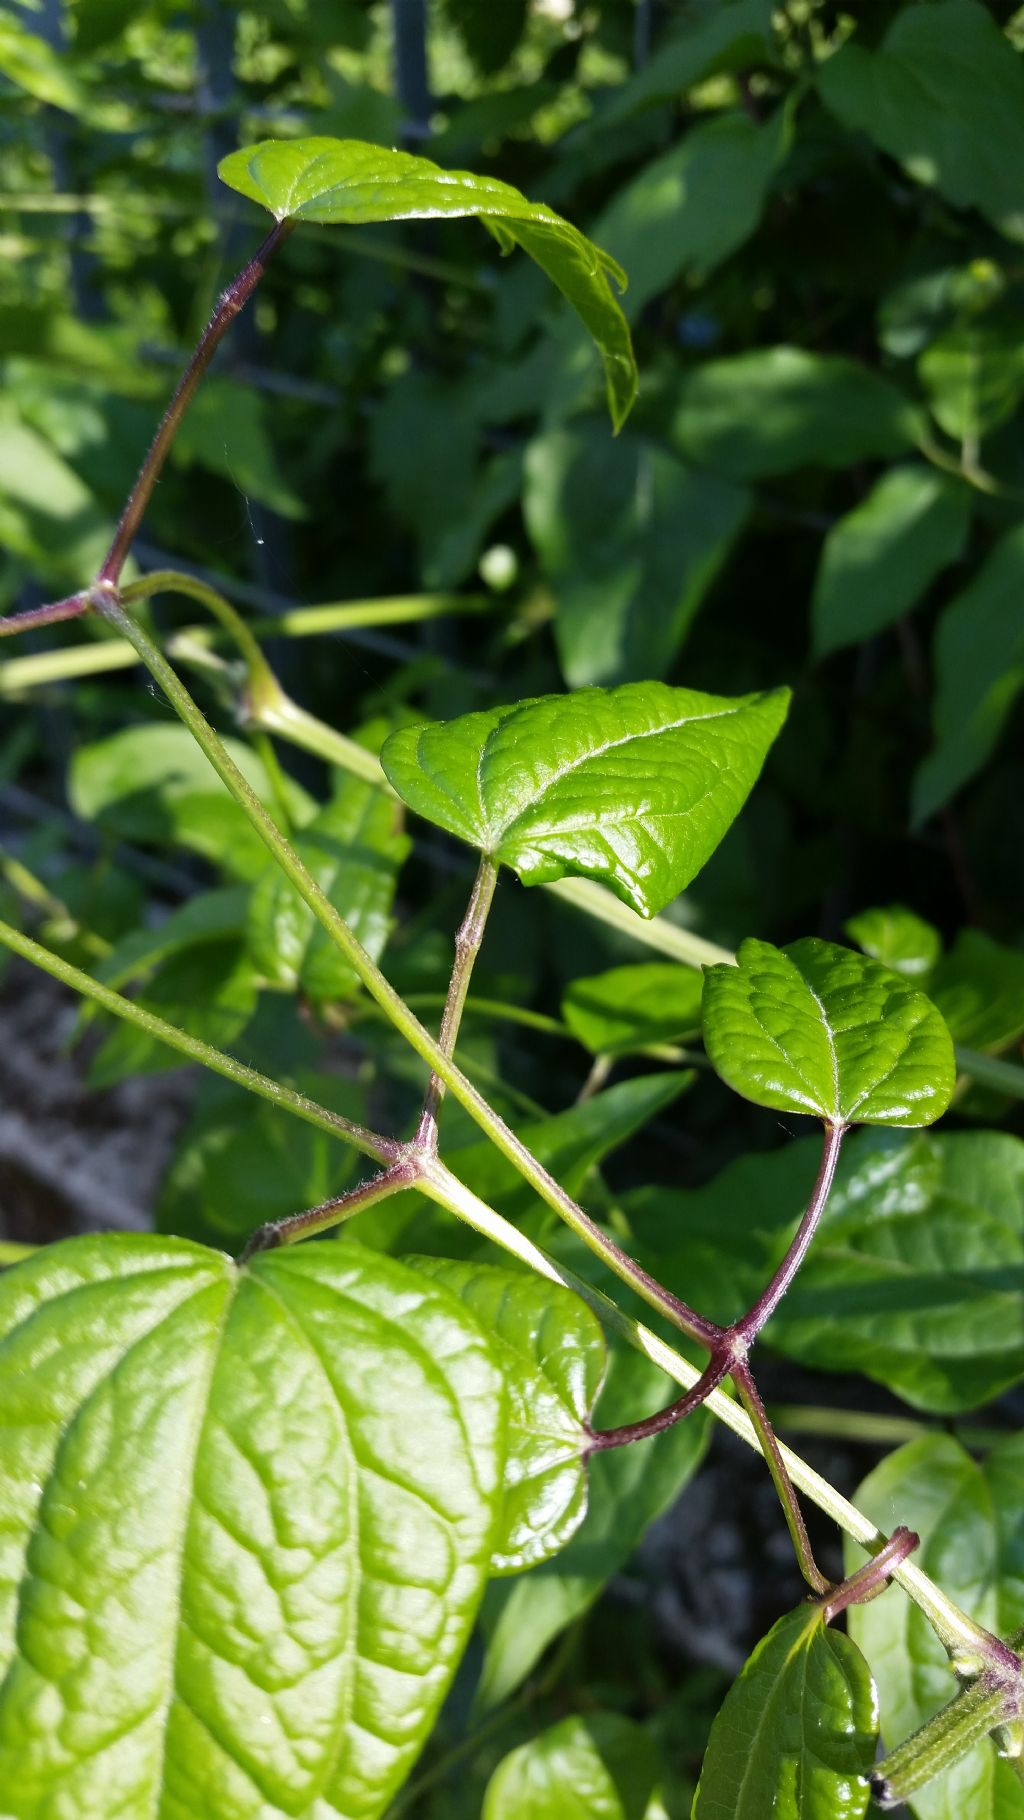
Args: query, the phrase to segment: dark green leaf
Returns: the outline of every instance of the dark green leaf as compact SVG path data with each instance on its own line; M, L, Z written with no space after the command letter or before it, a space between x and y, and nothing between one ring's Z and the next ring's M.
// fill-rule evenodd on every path
M771 61L772 0L715 0L701 9L690 8L674 22L672 35L660 44L645 66L613 94L597 119L600 130L653 103L676 99L682 91L718 72Z
M1024 365L1017 322L993 323L984 320L954 326L938 337L919 357L918 372L934 417L945 433L960 443L976 447L982 437L1013 414L1024 392Z
M879 963L833 944L811 937L780 949L750 938L740 946L737 966L718 965L704 971L703 1015L705 1044L714 1068L733 1089L758 1104L792 1112L809 1113L832 1125L861 1123L916 1127L936 1120L948 1106L955 1082L952 1043L942 1019L925 995Z
M156 1212L158 1230L235 1250L261 1225L333 1198L354 1182L356 1159L351 1149L328 1134L301 1121L283 1118L278 1108L217 1077L206 1077L176 1146L171 1166L162 1186ZM364 1096L358 1086L332 1075L301 1071L291 1083L325 1107L360 1123L366 1119Z
M873 456L897 457L914 441L915 414L906 397L877 375L847 358L814 354L793 347L778 346L704 363L686 375L677 393L671 439L683 458L737 480L753 480L815 465L840 468Z
M849 919L843 929L869 956L908 978L923 981L930 975L941 954L941 938L934 926L902 905L866 909Z
M500 1763L487 1786L481 1820L645 1820L655 1780L655 1764L650 1741L638 1725L615 1714L593 1713L567 1718L511 1752Z
M647 302L684 274L697 282L707 276L748 239L758 226L772 180L791 140L792 111L781 106L767 124L759 125L742 112L722 113L691 129L670 150L650 162L614 196L595 224L595 234L629 272L630 284L624 308L633 321Z
M187 469L195 464L226 479L236 490L283 516L296 520L306 517L306 507L296 491L287 483L278 466L268 420L268 407L258 391L214 379L201 387L186 413L174 440L174 461Z
M855 40L821 65L817 81L825 103L845 124L869 135L881 149L898 160L915 180L935 187L958 208L979 208L994 224L1016 240L1024 236L1024 219L1016 173L1024 162L1024 67L987 8L974 0L939 0L932 5L903 7L896 12L882 45L872 52Z
M900 1448L871 1473L855 1494L857 1506L887 1531L898 1521L913 1527L922 1538L914 1562L938 1581L944 1592L978 1622L1002 1637L1024 1626L1024 1538L1019 1516L1024 1502L1024 1446L1019 1436L1006 1440L979 1464L951 1436L934 1434ZM952 1698L956 1690L944 1648L916 1605L907 1599L889 1595L850 1612L849 1630L869 1660L878 1683L886 1748L893 1749ZM912 1797L916 1820L1024 1820L1024 1790L1010 1765L997 1759L994 1747L987 1741ZM851 1548L849 1565L860 1566L864 1557Z
M354 224L421 218L476 216L490 227L504 249L517 244L535 260L577 311L600 350L604 366L610 411L616 428L625 420L636 394L636 372L627 325L610 287L609 276L621 285L626 281L617 263L543 203L532 203L510 185L467 172L443 170L427 159L354 140L311 138L287 141L268 140L247 147L223 159L218 170L224 183L261 204L280 220Z
M504 0L500 6L480 6L477 0L444 0L444 8L459 34L477 70L483 75L492 75L503 68L515 50L522 36L527 17L528 0Z
M693 1809L694 1820L764 1820L768 1814L780 1820L860 1820L867 1810L878 1729L878 1704L868 1666L850 1638L825 1626L819 1608L804 1606L780 1620L756 1648L728 1695L712 1729Z
M95 969L96 977L117 988L180 953L208 942L221 942L244 933L249 894L245 886L230 886L197 893L153 927L136 927L118 941Z
M1016 697L1024 686L1024 615L1021 611L1020 579L1024 553L1024 527L1018 526L1000 539L966 590L946 608L939 622L935 642L936 689L933 710L936 744L915 775L912 800L915 823L923 822L972 779L991 754Z
M961 554L968 529L970 501L968 488L926 466L898 466L885 473L865 500L837 523L825 540L812 603L815 650L821 653L863 641L890 625L915 606L937 575Z
M341 775L330 800L296 837L296 849L336 909L374 960L381 956L391 928L391 913L398 874L411 845L402 829L402 809L383 791L350 775ZM299 989L316 1004L352 998L358 990L357 976L279 868L269 867L253 890L248 925L248 948L253 964L269 982Z
M161 963L141 991L134 995L136 1002L178 1028L222 1050L231 1048L254 1014L259 994L255 970L237 941L211 940L185 947ZM118 1022L89 1066L89 1083L92 1088L105 1087L138 1074L162 1072L184 1066L181 1055L133 1024Z
M677 964L652 962L616 968L592 977L574 981L562 998L562 1016L577 1039L594 1054L619 1055L634 1053L653 1044L663 1044L700 1030L702 981L700 972Z
M504 1381L508 1408L504 1492L491 1564L492 1574L515 1574L557 1554L579 1527L586 1513L588 1420L601 1387L607 1361L603 1332L594 1314L578 1296L531 1273L503 1269L490 1264L423 1257L407 1258L403 1261L448 1287L466 1304L487 1335Z
M236 877L253 878L266 870L266 848L185 727L176 723L131 727L77 750L71 762L68 787L71 804L77 814L121 838L152 845L181 846L196 851ZM273 804L273 790L263 764L245 742L228 738L224 742L231 757L264 804ZM297 821L307 820L313 811L312 801L291 779L287 784L289 804Z
M662 909L699 871L743 805L786 714L788 691L726 699L651 682L542 698L442 722L403 728L389 738L380 755L389 780L411 808L517 872L524 884L545 883L569 874L596 878L645 917Z
M652 1522L670 1505L699 1465L707 1439L706 1418L701 1412L649 1441L596 1454L591 1464L589 1502L585 1522L558 1556L520 1578L494 1583L487 1592L481 1616L487 1651L476 1700L486 1710L499 1704L522 1683L553 1638L590 1607L610 1578L621 1569ZM610 1349L608 1378L598 1406L599 1427L610 1427L648 1415L671 1401L679 1389L641 1355L614 1344Z
M617 442L573 429L553 431L534 441L527 451L523 507L529 532L553 587L556 603L556 635L563 671L571 687L660 676L669 668L701 602L744 523L750 504L746 490L685 467L670 453L638 438L622 437Z
M28 1812L165 1814L381 1816L429 1730L465 1644L487 1570L502 1460L501 1384L480 1330L456 1299L388 1258L326 1244L261 1255L241 1274L223 1256L175 1240L126 1237L76 1240L46 1250L0 1279L0 1322L7 1368L0 1446L5 1487L0 1615L0 1785ZM26 1728L25 1713L50 1716Z
M996 942L979 930L965 929L960 932L953 947L938 964L927 990L943 1015L955 1041L971 1049L990 1052L1003 1049L1024 1035L1024 954Z

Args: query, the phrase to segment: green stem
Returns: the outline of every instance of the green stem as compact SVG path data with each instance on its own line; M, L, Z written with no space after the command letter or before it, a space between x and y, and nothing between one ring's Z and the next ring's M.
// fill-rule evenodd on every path
M196 601L205 606L221 628L234 643L246 665L248 698L251 705L265 697L272 700L280 691L276 678L251 628L231 604L212 587L185 572L165 570L152 572L119 590L122 604L164 593L176 594Z
M300 748L357 776L392 796L397 795L388 781L376 756L366 748L307 713L275 686L275 697L251 705L250 723L269 733L274 733Z
M403 1188L414 1186L417 1178L416 1167L400 1160L391 1165L381 1174L357 1185L343 1194L302 1212L269 1222L257 1230L247 1242L237 1260L241 1268L254 1254L298 1242L338 1225Z
M390 1140L349 1121L170 1024L74 966L8 924L0 920L0 943L99 1006L187 1057L335 1137L343 1138L367 1155L387 1164L396 1158L399 1147Z
M685 1390L694 1386L703 1374L654 1333L628 1315L600 1291L548 1255L465 1186L436 1158L424 1171L418 1184L420 1191L443 1206L516 1259L550 1281L567 1286L592 1308L603 1324L654 1363ZM892 1577L921 1610L950 1652L989 1651L992 1642L989 1633L967 1616L921 1569L908 1559L895 1568ZM874 1556L889 1540L874 1523L791 1449L779 1443L780 1455L791 1482L861 1547ZM721 1390L713 1390L704 1404L713 1415L756 1452L762 1454L760 1439L749 1415Z
M447 1058L453 1056L472 975L482 942L497 882L497 865L485 854L480 861L466 913L456 935L455 956L438 1039L439 1047ZM444 1080L434 1071L429 1082L416 1137L417 1148L436 1154L438 1139L437 1120L445 1088Z
M1024 1068L1006 1061L956 1044L955 1055L958 1070L982 1085L1018 1099L1024 1099Z
M528 1150L412 1013L359 942L267 812L174 671L140 625L121 608L114 589L96 589L94 602L101 615L129 640L280 867L390 1022L466 1110L498 1149L554 1211L611 1270L683 1332L707 1345L720 1331L659 1284L607 1237Z
M884 1809L899 1805L925 1784L953 1765L1007 1717L1007 1688L982 1676L916 1732L878 1766L872 1778L872 1792L877 1803Z

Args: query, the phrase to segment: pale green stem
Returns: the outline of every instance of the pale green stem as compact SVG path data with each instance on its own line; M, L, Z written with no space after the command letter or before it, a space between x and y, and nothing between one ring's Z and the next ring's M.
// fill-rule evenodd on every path
M1024 1100L1024 1068L1008 1061L956 1045L955 1056L958 1070L980 1084L1008 1096Z
M368 991L398 1031L535 1191L610 1269L681 1330L705 1345L719 1330L660 1285L620 1249L574 1201L492 1108L405 1004L364 949L267 812L174 671L140 625L121 609L115 589L97 586L92 597L95 608L130 641L219 776L281 868Z
M427 1164L418 1182L419 1189L518 1260L548 1280L568 1287L590 1306L604 1325L658 1366L685 1390L691 1388L702 1374L670 1346L567 1267L555 1261L456 1178L439 1159ZM988 1633L967 1616L921 1569L908 1559L895 1568L892 1577L922 1611L949 1651L975 1651L988 1643ZM791 1449L780 1443L780 1453L791 1482L870 1555L876 1555L888 1540L878 1527ZM705 1404L714 1416L760 1455L763 1449L749 1416L722 1390L710 1393Z
M246 665L248 684L247 695L251 708L265 697L271 699L280 693L276 678L249 626L232 605L212 587L183 571L153 571L119 590L121 602L130 602L164 593L173 593L195 600L205 606L239 651Z
M349 1121L174 1026L80 970L8 924L0 920L0 942L15 953L107 1011L203 1066L330 1134L347 1141L366 1154L384 1163L395 1160L398 1145Z
M269 733L273 733L330 764L336 765L396 798L397 794L388 781L378 759L371 751L307 713L278 688L275 697L251 706L250 723Z
M440 1048L447 1057L453 1057L473 970L482 942L497 883L498 868L490 857L482 855L465 916L456 936L454 961L438 1038ZM438 1139L438 1116L445 1089L443 1081L435 1071L430 1078L416 1136L416 1146L436 1154Z

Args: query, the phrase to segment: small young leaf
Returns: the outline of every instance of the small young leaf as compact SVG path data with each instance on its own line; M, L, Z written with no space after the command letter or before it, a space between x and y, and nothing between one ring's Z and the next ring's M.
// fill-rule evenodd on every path
M758 1645L730 1691L712 1727L693 1810L693 1820L825 1820L860 1820L867 1810L878 1729L878 1704L867 1662L847 1636L824 1626L819 1608L804 1606L782 1618Z
M385 792L351 775L340 776L333 797L295 838L296 849L346 923L375 960L381 956L391 928L391 911L398 874L411 845L402 828L402 810ZM268 981L302 990L315 1004L351 999L358 990L357 976L277 866L270 865L253 890L247 931L249 956Z
M502 1386L481 1331L455 1297L393 1261L351 1246L319 1245L261 1255L240 1273L223 1256L186 1243L141 1236L74 1240L45 1250L0 1278L0 1328L7 1366L0 1432L3 1561L0 1594L0 1785L22 1814L228 1816L246 1820L273 1813L378 1820L415 1759L461 1656L488 1568L503 1456Z
M266 140L228 155L217 168L224 183L268 209L279 220L354 224L422 218L475 216L490 228L504 250L518 244L543 270L576 310L598 346L604 366L610 410L616 429L624 422L636 396L636 370L627 323L609 285L609 276L624 287L626 277L614 260L544 204L531 202L509 184L468 172L444 170L425 158L359 141L316 137L286 141Z
M562 998L562 1016L575 1037L595 1055L619 1056L634 1053L651 1045L671 1042L701 1029L702 976L697 970L669 963L652 962L620 967L592 977L573 981Z
M929 976L939 959L942 939L935 927L902 905L866 909L848 920L843 928L867 955L908 978L923 981Z
M873 1521L890 1530L895 1520L914 1527L922 1541L913 1561L942 1584L943 1591L979 1623L1001 1636L1012 1636L1024 1623L1024 1537L1019 1516L1024 1502L1024 1443L1019 1435L1002 1442L979 1464L951 1435L933 1434L912 1442L884 1459L855 1492L856 1503ZM950 1700L955 1691L945 1650L918 1608L905 1598L885 1597L850 1610L849 1631L872 1665L878 1684L886 1747L894 1748ZM1024 1791L1012 1765L997 1758L993 1744L986 1741L912 1797L916 1820L1023 1820ZM859 1566L864 1556L850 1547L848 1565Z
M836 524L825 540L812 603L815 651L821 654L866 640L911 610L938 574L962 553L970 516L970 490L963 484L924 465L901 465L886 471L865 500Z
M947 1109L955 1082L952 1043L942 1018L924 994L875 961L814 937L781 948L750 938L740 946L737 966L719 965L705 970L703 1004L705 1045L715 1069L734 1090L758 1104L786 1111L808 1113L836 1126L863 1123L916 1127L934 1121Z
M517 872L524 884L546 883L569 874L596 878L646 918L657 913L688 884L710 856L747 798L787 711L788 690L728 699L654 683L633 683L611 690L592 689L568 696L547 696L442 722L402 728L385 742L381 762L395 789L415 811Z
M465 1303L485 1331L505 1384L508 1412L504 1492L491 1565L492 1574L515 1574L557 1554L584 1520L587 1503L587 1423L604 1376L606 1361L605 1339L596 1317L579 1297L532 1274L489 1265L407 1256L403 1261L451 1289Z
M512 1751L499 1764L487 1786L481 1820L645 1820L655 1781L656 1761L650 1740L638 1725L613 1713L594 1713L571 1716Z

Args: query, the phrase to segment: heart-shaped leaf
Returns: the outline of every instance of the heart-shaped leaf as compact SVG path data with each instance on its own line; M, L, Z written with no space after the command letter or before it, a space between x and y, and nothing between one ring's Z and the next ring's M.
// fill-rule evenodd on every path
M448 1291L357 1245L319 1245L261 1255L240 1273L224 1256L181 1241L136 1237L76 1239L44 1251L0 1279L0 1333L6 1357L0 1436L0 1785L23 1815L64 1812L88 1820L116 1813L193 1820L198 1814L338 1820L381 1815L417 1754L461 1656L489 1565L503 1461L501 1382L478 1324Z
M788 690L728 699L651 682L527 700L519 704L401 729L386 741L380 757L389 780L411 808L517 872L524 884L548 883L569 874L596 878L646 918L658 912L689 883L710 856L744 803L787 712Z
M712 1727L693 1810L693 1820L835 1820L860 1820L867 1810L878 1729L878 1707L870 1672L859 1650L844 1634L826 1628L819 1608L804 1606L782 1618L757 1646L728 1695Z
M614 260L543 203L531 202L512 186L490 177L443 169L426 158L360 141L316 137L285 141L266 140L232 153L219 164L219 176L228 186L261 204L279 220L355 224L422 218L478 217L506 250L517 244L538 264L575 309L598 346L604 367L611 415L616 428L623 423L636 397L637 379L628 326L609 285L609 276L624 288L626 276Z
M947 1109L955 1082L952 1042L941 1015L922 993L878 962L817 938L807 938L780 949L750 938L740 946L737 966L717 965L705 970L703 1004L705 1045L715 1069L734 1090L758 1104L786 1111L812 1114L833 1125L864 1123L909 1127L931 1123Z
M652 962L614 968L594 977L577 980L567 989L562 1001L562 1016L575 1037L594 1054L617 1056L632 1053L655 1044L670 1042L684 1034L700 1030L702 981L700 972L677 964Z
M417 1271L445 1284L467 1305L486 1333L504 1380L508 1403L504 1496L491 1565L492 1574L517 1573L555 1554L578 1528L586 1513L588 1420L604 1377L607 1350L598 1319L577 1295L534 1275L484 1264L420 1257L411 1260Z
M922 1538L913 1560L976 1621L1001 1636L1012 1636L1024 1622L1024 1533L1019 1516L1024 1505L1024 1441L1018 1434L1001 1443L980 1464L951 1436L937 1433L920 1437L883 1460L856 1492L857 1506L883 1527L892 1528L894 1519L912 1526ZM886 1747L893 1749L950 1700L956 1691L945 1650L918 1607L905 1598L885 1597L850 1610L849 1631L870 1662L878 1680ZM912 1796L916 1820L1022 1820L1024 1793L1014 1765L1000 1760L988 1739Z
M487 1786L481 1820L645 1820L655 1781L656 1763L651 1739L632 1721L611 1712L571 1716L512 1751L501 1761Z

